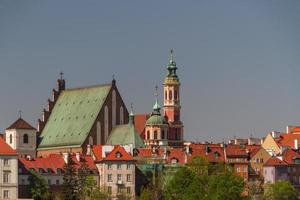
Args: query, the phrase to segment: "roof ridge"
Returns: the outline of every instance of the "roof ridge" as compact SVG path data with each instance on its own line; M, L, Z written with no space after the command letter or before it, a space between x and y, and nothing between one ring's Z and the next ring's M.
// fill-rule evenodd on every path
M86 89L100 87L108 86L112 86L112 84L110 83L106 83L104 84L100 84L85 86L79 87L69 88L63 91L71 91L75 90Z

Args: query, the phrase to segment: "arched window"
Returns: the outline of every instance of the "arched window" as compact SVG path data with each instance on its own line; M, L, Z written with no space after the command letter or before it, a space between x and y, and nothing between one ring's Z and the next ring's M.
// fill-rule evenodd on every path
M169 94L169 100L172 100L172 91L170 89Z
M24 134L23 137L23 142L24 144L28 144L29 141L28 134Z
M10 144L12 144L12 135L11 133L9 138Z
M178 100L178 96L177 91L176 89L174 92L174 100Z
M115 126L116 124L116 92L114 89L112 92L112 126Z
M108 132L109 126L108 128L109 119L108 114L109 116L108 110L108 106L105 106L104 113L104 127L105 131L104 129L105 133L105 142L108 136Z
M167 89L165 92L165 100L167 100Z
M146 139L150 139L150 131L148 129L146 136L145 140Z
M89 138L89 145L93 145L93 137L91 135Z
M120 124L124 124L124 110L122 105L120 108Z
M165 132L166 131L162 130L161 135L161 139L165 139Z
M152 139L157 139L157 130L155 130L154 133L154 138Z
M97 134L97 144L101 144L101 124L99 120L97 123L97 132L96 130Z

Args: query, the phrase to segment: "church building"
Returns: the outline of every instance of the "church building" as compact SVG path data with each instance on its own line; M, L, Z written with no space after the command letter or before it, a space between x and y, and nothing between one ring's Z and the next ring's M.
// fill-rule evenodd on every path
M69 89L65 89L65 81L62 77L58 82L58 91L53 90L53 96L52 100L48 100L48 108L44 110L42 119L39 120L38 131L39 144L37 150L37 155L44 157L54 153L62 153L66 152L75 153L86 153L88 144L89 145L105 144L113 127L122 124L127 124L129 115L125 105L117 88L115 80L108 84L99 85L87 87Z

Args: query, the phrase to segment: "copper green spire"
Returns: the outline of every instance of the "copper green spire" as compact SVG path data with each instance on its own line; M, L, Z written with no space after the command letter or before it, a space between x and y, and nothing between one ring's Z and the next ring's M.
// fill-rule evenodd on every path
M153 112L151 113L155 114L159 114L160 116L160 111L161 107L159 103L158 102L158 86L155 86L155 93L154 94L156 98L155 103L153 107Z
M134 120L133 107L133 103L131 103L131 110L129 116L129 124L134 124Z

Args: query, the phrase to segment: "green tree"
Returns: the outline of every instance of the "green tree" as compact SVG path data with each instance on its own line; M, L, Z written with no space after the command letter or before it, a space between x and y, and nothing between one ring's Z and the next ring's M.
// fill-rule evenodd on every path
M110 197L104 189L96 188L92 191L90 198L90 200L106 200L110 198L108 197Z
M290 182L286 181L278 181L277 183L271 184L265 186L264 199L267 200L297 200L297 192Z
M32 170L31 173L31 175L29 179L30 185L30 191L33 199L36 200L45 200L50 199L50 194L48 190L48 186L45 179L38 173Z
M152 195L151 190L147 187L142 187L141 190L141 194L139 200L152 200Z
M230 200L238 200L245 199L245 198L242 194L244 190L244 182L242 178L233 174L234 173L228 172L223 172L223 173L210 176L208 186L208 199L213 200L225 200L223 199Z
M63 181L64 179L63 188L63 199L66 200L77 200L79 199L78 194L78 180L76 167L76 163L72 160L71 156L68 156L67 162L64 166L64 172Z
M80 197L81 200L91 199L90 198L92 193L96 186L96 185L92 175L91 177L91 170L90 170L86 160L84 159L86 158L81 158L80 161L80 167L77 172L78 178L78 193Z
M173 179L167 184L166 189L166 199L171 200L184 200L201 199L205 199L206 197L204 184L199 177L188 168L186 167L181 167L183 168L179 169Z

